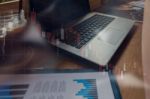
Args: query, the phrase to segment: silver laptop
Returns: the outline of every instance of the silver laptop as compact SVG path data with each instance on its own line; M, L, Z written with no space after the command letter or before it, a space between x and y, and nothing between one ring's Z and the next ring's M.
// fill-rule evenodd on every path
M60 39L54 40L51 44L71 53L78 56L83 58L87 60L100 65L103 66L107 65L107 64L110 60L116 51L127 35L134 24L134 21L127 19L115 16L108 15L100 13L94 12L87 15L79 21L75 23L73 27L78 29L74 31L78 31L77 32L83 31L83 33L82 35L86 34L86 32L91 31L90 27L86 27L86 23L88 26L88 23L84 21L90 20L91 21L96 20L95 22L99 22L98 27L91 26L92 28L94 27L94 29L93 31L88 33L83 38L81 37L83 36L79 37L80 40L79 41L75 41L75 42L77 44L72 44L74 41L70 42L71 43L62 41ZM98 20L103 21L100 19L93 19L93 20L90 18L98 18L96 17L103 18L104 21L105 19L105 22L100 23ZM81 39L87 39L86 38L91 34L93 34L91 38L90 36L89 39L85 40L81 40ZM81 29L83 27L83 29L88 28L90 29L85 30L85 32ZM61 37L63 38L62 36L65 34L61 33ZM91 22L94 26L95 25L95 23ZM83 44L79 44L83 42L81 41L85 42ZM107 22L108 20L108 24ZM84 26L82 26L83 24ZM72 32L74 32L73 30ZM81 27L80 26L81 24Z
M96 12L90 12L89 8L88 0L57 0L57 2L54 0L50 0L50 5L46 8L40 12L39 16L39 20L42 24L45 29L51 29L58 26L59 27L59 24L61 24L60 28L58 28L57 29L57 33L61 35L60 36L56 41L56 39L51 42L51 44L66 51L83 58L87 60L102 66L105 66L110 60L120 45L127 35L134 24L134 21L129 19L109 15ZM38 1L36 0L35 4L37 4L34 8L35 11L37 6L37 10L39 10L39 6L43 6L42 5L43 3L39 0L40 2L38 6ZM45 17L40 17L40 15ZM43 5L45 7L46 5L47 4Z

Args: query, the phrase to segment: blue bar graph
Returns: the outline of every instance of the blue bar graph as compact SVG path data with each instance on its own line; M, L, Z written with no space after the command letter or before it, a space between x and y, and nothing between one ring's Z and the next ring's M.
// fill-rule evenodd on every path
M77 93L76 92L76 96L83 96L84 98L91 99L98 99L97 88L96 83L96 79L77 79L73 81L77 82L79 84L83 84L84 88L82 89Z
M23 99L24 95L25 95L27 90L29 86L30 85L0 85L0 99ZM16 95L20 95L20 97L16 97Z

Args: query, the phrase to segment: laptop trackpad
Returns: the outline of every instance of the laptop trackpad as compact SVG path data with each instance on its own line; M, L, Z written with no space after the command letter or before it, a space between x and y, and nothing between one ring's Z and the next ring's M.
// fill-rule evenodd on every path
M101 40L105 42L110 44L115 45L121 40L124 33L123 31L112 28L107 29L105 32L100 33L99 40Z

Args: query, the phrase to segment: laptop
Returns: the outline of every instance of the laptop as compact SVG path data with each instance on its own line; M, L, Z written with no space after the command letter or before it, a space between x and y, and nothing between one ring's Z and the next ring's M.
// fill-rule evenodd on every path
M134 21L129 19L124 18L110 15L97 12L91 12L88 0L45 0L45 2L40 0L31 0L31 9L35 9L33 10L37 12L37 19L41 24L42 28L47 32L50 32L58 35L56 39L51 41L50 43L55 46L75 55L94 63L95 63L102 66L106 66L114 54L125 38L133 26L134 25Z

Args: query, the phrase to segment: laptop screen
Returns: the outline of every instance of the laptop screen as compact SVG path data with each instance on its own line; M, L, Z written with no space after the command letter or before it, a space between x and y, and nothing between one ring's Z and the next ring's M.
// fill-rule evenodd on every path
M33 11L37 12L37 19L40 23L42 27L45 31L50 32L56 29L58 29L63 25L65 25L72 21L81 17L88 13L90 10L89 4L88 0L30 0L30 5L31 10L35 10Z

